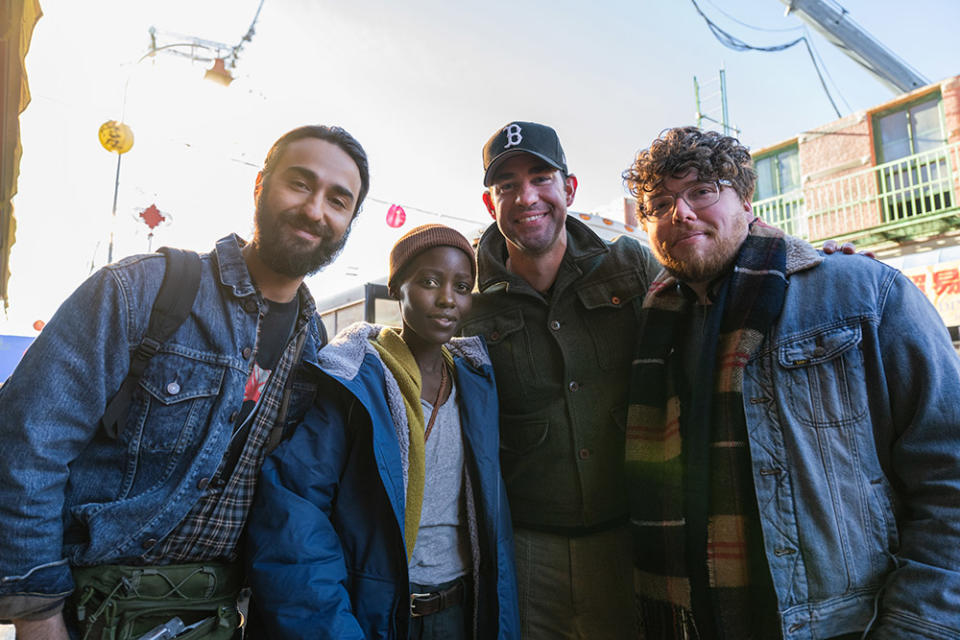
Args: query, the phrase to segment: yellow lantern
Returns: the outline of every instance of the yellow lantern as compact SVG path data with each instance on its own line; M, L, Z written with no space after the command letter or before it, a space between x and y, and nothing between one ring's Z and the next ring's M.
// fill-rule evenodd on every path
M115 152L122 154L128 152L133 146L134 138L132 130L127 124L111 120L101 125L98 132L101 145L108 151Z

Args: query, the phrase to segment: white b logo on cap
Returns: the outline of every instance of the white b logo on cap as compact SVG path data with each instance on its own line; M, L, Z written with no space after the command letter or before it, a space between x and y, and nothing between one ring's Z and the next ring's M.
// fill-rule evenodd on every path
M510 148L512 146L519 145L522 141L521 128L518 124L514 123L509 125L505 128L507 139L504 149Z

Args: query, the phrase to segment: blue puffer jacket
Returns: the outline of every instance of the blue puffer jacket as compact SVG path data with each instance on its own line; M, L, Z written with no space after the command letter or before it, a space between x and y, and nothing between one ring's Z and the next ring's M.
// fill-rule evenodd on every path
M248 567L257 607L272 638L406 639L409 622L409 587L403 530L405 493L401 443L393 418L401 401L398 386L367 339L378 335L380 327L361 323L348 328L320 353L319 392L301 427L265 461L249 526ZM473 491L477 526L472 527L479 545L476 597L478 639L519 639L516 582L509 510L499 468L498 407L493 371L481 338L454 339L447 347L453 352L466 460Z

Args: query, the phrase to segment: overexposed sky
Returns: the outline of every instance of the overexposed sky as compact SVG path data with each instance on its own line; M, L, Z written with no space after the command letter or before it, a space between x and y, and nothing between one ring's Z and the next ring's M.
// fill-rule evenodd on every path
M100 123L123 116L135 133L134 148L122 158L114 257L147 251L146 227L134 219L138 211L154 203L173 220L157 230L152 248L168 244L205 251L230 230L248 236L252 225L254 176L269 145L286 130L307 123L340 124L353 133L369 152L372 177L370 196L342 257L308 283L319 300L384 274L390 245L412 225L440 220L428 211L456 217L442 220L468 233L490 222L481 202L481 146L496 129L513 119L542 121L557 128L579 185L575 210L601 211L624 193L619 173L663 128L694 122L693 76L714 86L719 67L726 67L730 119L748 145L763 147L836 118L802 45L781 53L737 52L721 47L689 0L600 1L590 4L568 0L463 3L428 0L385 1L265 0L252 42L244 45L233 84L226 89L201 80L205 65L167 54L134 64L148 49L150 28L233 45L244 35L260 0L90 0L41 0L44 16L37 25L26 63L33 100L22 117L23 156L15 212L19 224L11 258L10 311L0 319L0 334L31 335L34 320L47 320L62 300L106 258L116 161L96 140ZM841 0L853 19L933 82L960 73L960 3L955 0ZM703 12L740 39L757 46L783 43L803 34L801 20L785 14L781 0L698 0ZM809 32L829 75L830 87L843 115L889 100L893 94L814 32ZM383 220L390 202L407 208L407 225L395 231ZM716 98L704 109L719 118Z

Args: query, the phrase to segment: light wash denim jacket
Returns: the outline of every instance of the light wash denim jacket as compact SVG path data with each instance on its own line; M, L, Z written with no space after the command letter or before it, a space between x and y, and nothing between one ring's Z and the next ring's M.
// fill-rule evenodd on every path
M162 254L133 256L97 271L66 300L35 341L10 379L0 389L0 619L50 615L74 587L68 566L130 562L163 537L185 516L204 491L203 478L213 477L229 442L255 350L264 304L249 275L235 235L221 239L212 253L202 255L202 282L190 316L150 362L133 399L123 431L117 440L108 439L98 424L105 407L128 372L130 352L142 339L165 270ZM287 382L291 392L286 424L293 424L305 411L315 389L298 365ZM309 322L298 321L298 334L306 333L302 354L313 363L324 336L305 286L300 289L308 302Z
M920 291L898 271L866 257L819 256L808 244L790 240L788 256L789 283L782 315L746 369L743 389L754 480L768 561L779 604L784 640L815 640L870 628L870 640L960 639L960 363L939 316Z

